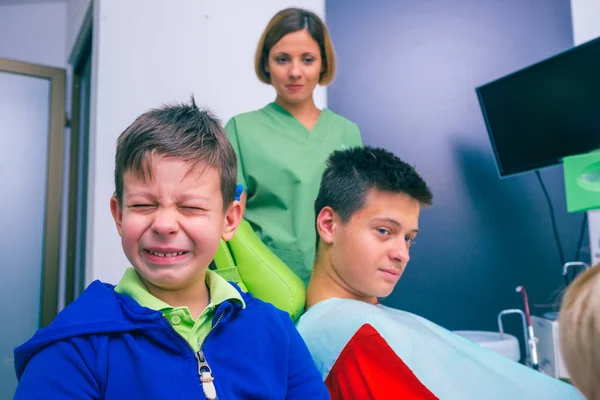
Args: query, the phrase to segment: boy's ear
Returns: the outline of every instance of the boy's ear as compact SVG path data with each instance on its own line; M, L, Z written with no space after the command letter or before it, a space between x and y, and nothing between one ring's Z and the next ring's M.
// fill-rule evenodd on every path
M222 235L222 240L226 241L230 240L234 235L241 221L242 215L242 209L240 201L234 200L230 206L225 214L224 227Z
M118 233L121 237L122 219L122 209L115 195L112 195L110 201L110 207L111 213L115 221Z
M335 234L336 226L338 221L338 217L334 210L330 207L326 205L319 213L316 220L316 226L317 232L321 240L326 243L329 244L333 243Z

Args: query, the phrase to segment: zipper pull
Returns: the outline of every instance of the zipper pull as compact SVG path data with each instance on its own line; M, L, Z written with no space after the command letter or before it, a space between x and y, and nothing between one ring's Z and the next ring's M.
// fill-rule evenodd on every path
M196 357L198 361L198 372L202 386L205 397L209 400L217 400L216 388L213 381L212 372L210 367L206 360L202 350L201 350L196 353Z

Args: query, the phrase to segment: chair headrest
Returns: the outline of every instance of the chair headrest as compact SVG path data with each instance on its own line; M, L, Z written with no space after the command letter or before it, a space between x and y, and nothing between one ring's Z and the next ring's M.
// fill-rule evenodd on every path
M214 260L215 271L224 278L237 284L243 290L249 292L255 297L272 304L289 314L294 321L304 312L306 289L304 284L300 278L260 240L247 220L242 220L233 238L228 242L221 241L219 248Z

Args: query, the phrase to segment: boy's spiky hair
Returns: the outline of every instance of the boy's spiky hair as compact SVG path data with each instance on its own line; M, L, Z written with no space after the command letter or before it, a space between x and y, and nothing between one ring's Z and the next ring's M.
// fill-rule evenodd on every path
M189 104L172 104L151 110L139 116L118 138L115 160L115 195L120 205L123 197L123 180L125 172L130 171L144 178L151 178L153 155L179 158L196 165L201 162L204 166L217 169L221 177L221 188L224 210L234 201L237 172L237 163L235 153L219 120L209 111L198 107L192 95Z
M315 217L317 217L322 209L327 206L331 207L340 217L345 224L356 211L364 206L368 192L373 189L395 193L405 193L423 205L431 205L433 196L426 183L413 167L404 162L392 153L384 149L366 146L336 151L331 154L327 161L327 167L323 174L319 192L315 204Z

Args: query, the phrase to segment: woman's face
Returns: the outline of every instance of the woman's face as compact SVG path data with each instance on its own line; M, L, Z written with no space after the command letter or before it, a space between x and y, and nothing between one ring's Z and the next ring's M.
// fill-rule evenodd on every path
M306 101L312 101L313 92L320 79L322 68L322 60L319 45L305 29L284 35L271 49L269 53L266 69L270 75L271 83L276 90L278 99L289 104L300 104Z

